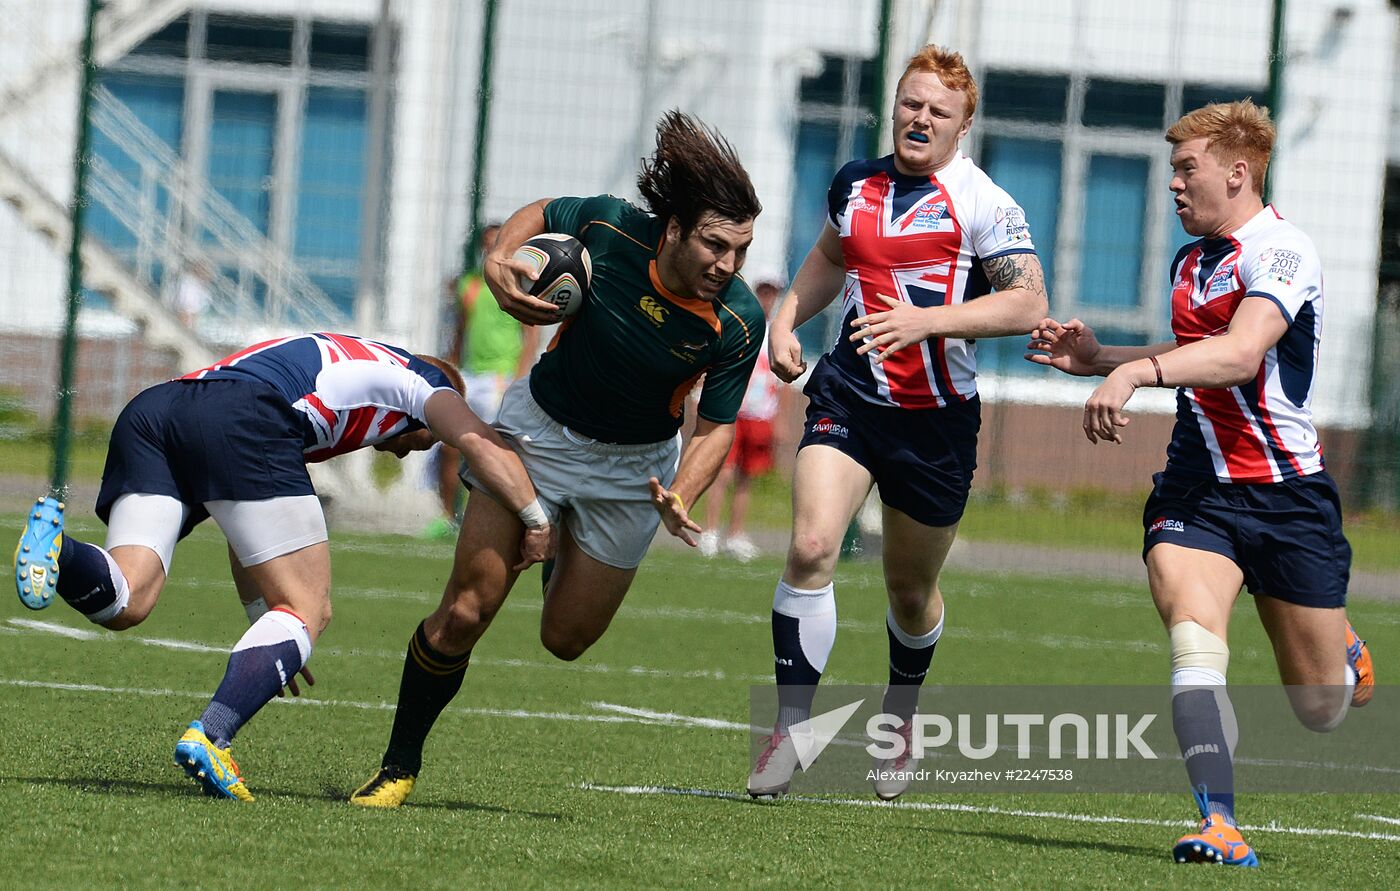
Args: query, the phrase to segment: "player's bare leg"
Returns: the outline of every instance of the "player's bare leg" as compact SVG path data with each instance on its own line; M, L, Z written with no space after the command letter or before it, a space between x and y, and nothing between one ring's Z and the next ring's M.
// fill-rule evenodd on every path
M377 773L351 795L351 804L372 807L398 807L409 796L421 767L423 746L434 722L461 687L474 645L482 637L519 575L511 567L518 564L523 525L517 516L480 491L469 496L457 544L452 571L437 609L418 626L409 642L390 739Z
M1347 622L1345 609L1308 607L1265 596L1257 596L1256 603L1261 621L1272 643L1281 679L1285 685L1292 708L1303 725L1317 732L1328 732L1340 725L1351 702L1355 679L1348 671L1347 648Z
M110 630L124 630L138 625L148 617L157 602L166 581L165 567L158 554L152 549L137 545L126 545L113 548L109 552L125 580L129 590L127 606L113 618L100 623Z
M176 498L129 494L117 499L110 515L109 546L105 548L76 539L65 532L63 504L51 498L39 499L26 519L26 527L15 550L16 584L21 601L33 610L47 607L55 593L92 622L117 631L137 625L149 615L165 583L168 561L188 510ZM134 539L145 544L126 544Z
M1216 862L1242 866L1257 865L1257 858L1235 827L1232 753L1239 737L1234 712L1225 688L1228 665L1227 634L1230 614L1244 581L1242 572L1232 559L1214 552L1168 544L1156 544L1147 554L1148 577L1153 599L1171 640L1173 723L1202 822L1198 830L1179 839L1172 851L1177 862Z
M872 477L866 469L846 454L825 445L810 445L798 451L793 484L793 532L783 575L774 592L772 623L779 711L773 732L748 779L748 792L755 797L769 797L785 793L798 763L788 728L809 718L813 694L834 643L836 620L833 574L846 528L872 486Z
M889 673L882 711L904 719L899 731L905 736L905 752L894 758L876 760L874 787L879 798L892 801L908 788L912 771L916 769L912 756L912 719L916 710L919 691L928 671L935 648L943 630L944 604L937 580L955 537L958 524L933 528L885 505L882 516L884 573L889 603L886 626L889 645Z
M175 748L175 761L211 795L251 802L252 796L228 750L236 734L270 699L275 698L309 659L314 642L332 618L329 598L331 565L328 542L322 541L241 569L245 583L260 591L269 608L234 645L223 680L199 719L191 723Z
M759 550L745 532L745 527L752 486L752 478L740 468L734 472L733 491L728 528L725 538L725 550L733 557L741 562L750 562L759 556Z
M733 467L726 463L720 470L714 482L709 488L705 496L706 504L704 530L698 538L698 547L702 556L713 557L718 554L723 540L720 530L725 499L734 483L735 471ZM736 505L731 501L730 510L731 526Z
M459 475L462 459L461 452L442 443L438 443L434 455L435 464L436 488L442 514L428 525L426 536L432 538L444 538L455 532L459 499L462 494L462 486Z
M566 523L561 525L557 562L547 590L540 626L541 640L547 650L560 659L570 661L578 658L603 635L622 603L636 575L636 568L624 569L602 563L582 551L574 540Z

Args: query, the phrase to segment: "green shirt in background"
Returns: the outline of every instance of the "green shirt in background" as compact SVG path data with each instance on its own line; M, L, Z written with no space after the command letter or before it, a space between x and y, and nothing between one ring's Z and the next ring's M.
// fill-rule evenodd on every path
M464 308L464 322L466 335L464 371L470 374L497 374L510 376L515 373L522 349L521 324L502 310L479 273L471 272L460 277L458 284L458 297L463 300L470 292L475 292L475 300L471 309Z
M611 443L655 443L674 437L682 422L685 398L702 375L706 375L698 409L700 417L721 424L734 422L764 337L765 315L748 286L736 275L713 301L686 298L667 292L658 278L655 262L665 227L654 216L614 196L556 199L545 207L546 231L575 235L590 252L593 276L589 296L578 314L564 321L553 343L530 373L531 395L554 419L588 437Z

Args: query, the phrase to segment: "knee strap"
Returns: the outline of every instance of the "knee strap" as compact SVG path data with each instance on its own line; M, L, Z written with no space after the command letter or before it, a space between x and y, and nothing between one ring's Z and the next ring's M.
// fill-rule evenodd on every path
M1169 628L1172 672L1183 669L1202 668L1214 671L1223 677L1227 674L1229 659L1229 649L1225 642L1196 622L1187 620Z

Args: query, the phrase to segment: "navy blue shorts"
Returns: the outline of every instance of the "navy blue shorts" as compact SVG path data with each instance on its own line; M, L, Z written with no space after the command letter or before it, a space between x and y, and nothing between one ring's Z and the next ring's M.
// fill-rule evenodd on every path
M860 397L823 358L816 366L803 392L810 399L799 449L811 445L824 445L839 449L871 473L884 504L927 526L942 527L958 523L964 512L976 464L977 435L980 428L980 401L977 397L941 408L916 410L874 404Z
M113 504L124 493L167 495L180 500L191 510L180 537L209 516L202 504L217 500L250 501L315 494L303 457L304 435L300 416L272 386L257 382L229 380L174 380L148 388L136 396L121 412L112 432L95 512L106 524Z
M1247 591L1310 607L1329 608L1345 606L1352 551L1342 531L1339 493L1333 479L1324 471L1272 484L1224 484L1213 478L1154 475L1155 486L1144 508L1144 554L1160 542L1222 554L1241 568Z

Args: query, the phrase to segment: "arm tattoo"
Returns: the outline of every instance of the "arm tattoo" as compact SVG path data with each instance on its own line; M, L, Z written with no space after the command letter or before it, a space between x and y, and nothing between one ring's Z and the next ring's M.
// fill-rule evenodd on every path
M1002 256L983 261L982 268L993 288L999 291L1020 288L1045 293L1042 267L1037 256L1030 253L1021 253Z

